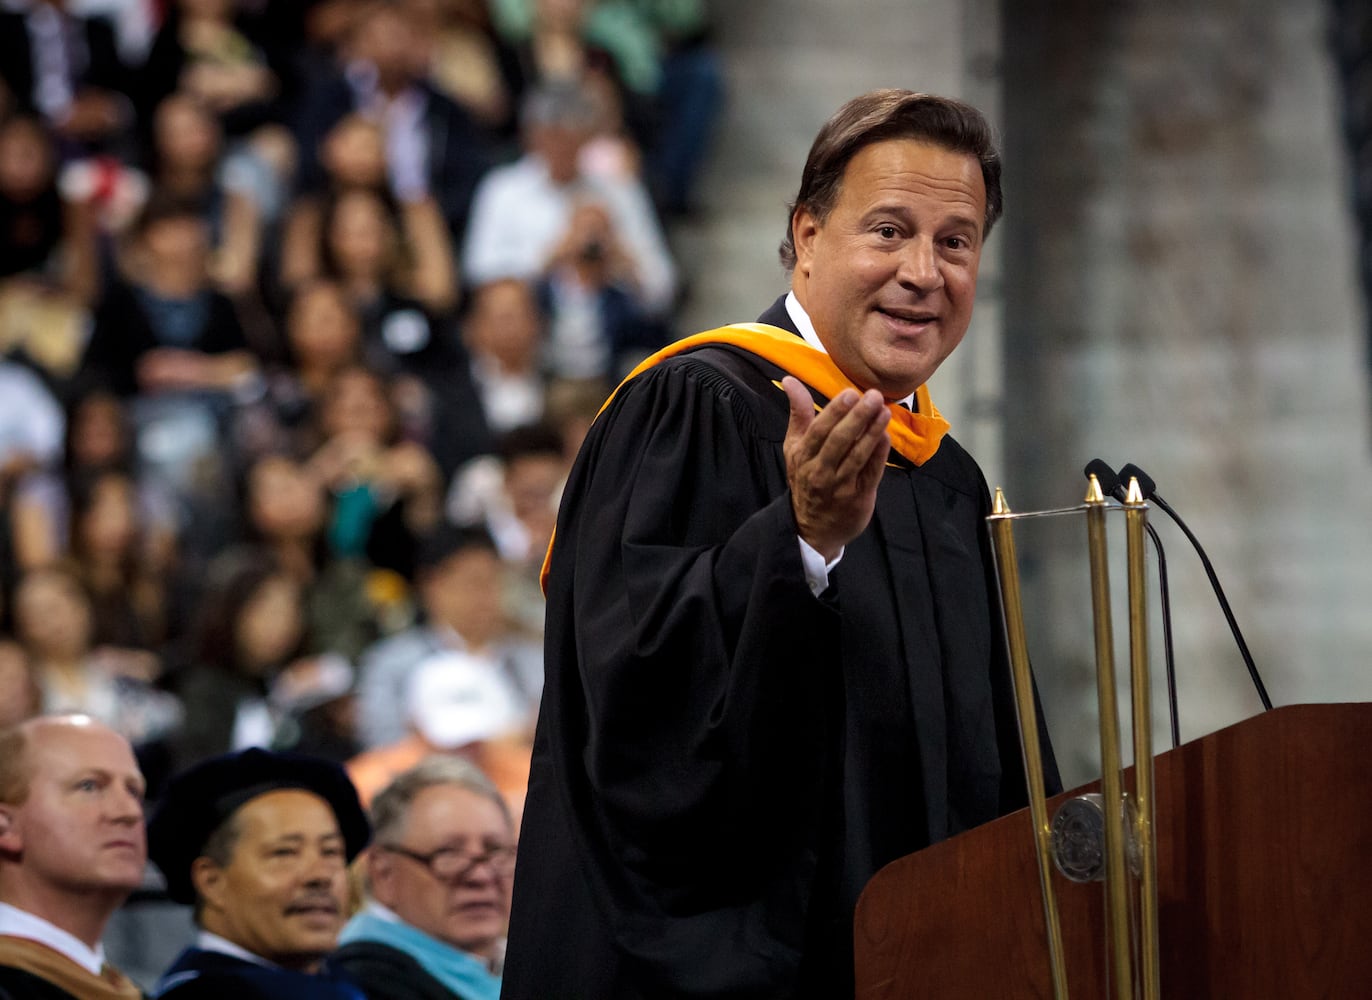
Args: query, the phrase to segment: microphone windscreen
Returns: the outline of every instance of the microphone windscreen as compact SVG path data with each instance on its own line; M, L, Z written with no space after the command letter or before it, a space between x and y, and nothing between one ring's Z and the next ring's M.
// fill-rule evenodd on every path
M1137 478L1142 495L1145 500L1154 498L1156 487L1155 481L1136 465L1129 463L1122 467L1119 472L1119 481L1126 486L1130 478Z
M1104 495L1111 495L1115 493L1120 484L1120 478L1108 464L1101 459L1097 458L1091 460L1084 469L1084 473L1088 478L1094 474Z

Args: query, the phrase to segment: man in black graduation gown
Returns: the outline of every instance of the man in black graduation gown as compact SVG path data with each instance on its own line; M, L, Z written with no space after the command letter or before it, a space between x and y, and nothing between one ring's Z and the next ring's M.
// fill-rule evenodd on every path
M649 360L621 387L591 429L567 485L549 561L545 691L520 842L503 997L851 997L853 913L861 887L885 863L1024 804L1025 793L984 519L991 505L980 469L947 433L924 384L968 329L982 244L1000 211L999 161L982 116L964 104L902 91L878 91L848 102L820 131L809 156L781 254L793 287L754 324L691 337Z
M348 896L347 866L368 842L369 825L354 788L341 766L325 760L253 748L204 760L173 779L148 823L149 854L166 877L168 894L174 901L193 904L199 935L164 974L152 995L171 1000L366 1000L359 988L321 966L342 928Z

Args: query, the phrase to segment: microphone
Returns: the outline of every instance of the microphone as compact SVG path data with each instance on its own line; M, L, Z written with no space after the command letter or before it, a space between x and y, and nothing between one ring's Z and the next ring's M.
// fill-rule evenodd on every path
M1120 469L1119 478L1126 482L1131 477L1137 479L1144 498L1153 501L1178 525L1196 550L1234 638L1252 681L1265 710L1271 710L1273 705L1262 680L1211 562L1197 538L1181 518L1163 498L1157 494L1155 481L1131 462Z
M1171 739L1174 750L1180 745L1179 719L1170 599L1166 559L1161 539L1152 524L1145 522L1145 528L1153 544L1157 560L1164 643L1165 669ZM1095 475L1103 493L1113 496L1123 504L1127 496L1127 485L1106 462L1097 458L1090 461L1084 469L1085 476Z

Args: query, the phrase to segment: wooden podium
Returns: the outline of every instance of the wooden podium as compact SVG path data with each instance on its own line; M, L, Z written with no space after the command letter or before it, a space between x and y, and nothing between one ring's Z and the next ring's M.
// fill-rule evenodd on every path
M1281 707L1162 754L1155 760L1161 985L1164 998L1372 998L1372 704L1327 704ZM855 921L856 1000L931 998L1050 998L1052 989L1031 821L1027 808L894 862L874 876L858 902ZM1097 1000L1107 996L1104 886L1073 884L1054 871L1071 997ZM1050 816L1061 800L1092 789L1092 785L1051 799Z

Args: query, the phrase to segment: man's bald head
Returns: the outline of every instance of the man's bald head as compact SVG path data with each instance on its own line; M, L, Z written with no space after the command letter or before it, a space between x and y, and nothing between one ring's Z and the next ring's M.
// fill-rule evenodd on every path
M83 756L95 764L95 755L102 750L113 755L107 762L126 765L132 762L132 769L142 781L131 746L125 738L106 725L85 714L74 713L33 717L0 730L0 805L21 806L27 800L37 760L54 754Z
M0 900L48 920L90 944L97 941L110 914L141 881L147 852L143 813L144 780L129 742L112 729L84 715L35 717L0 733Z

